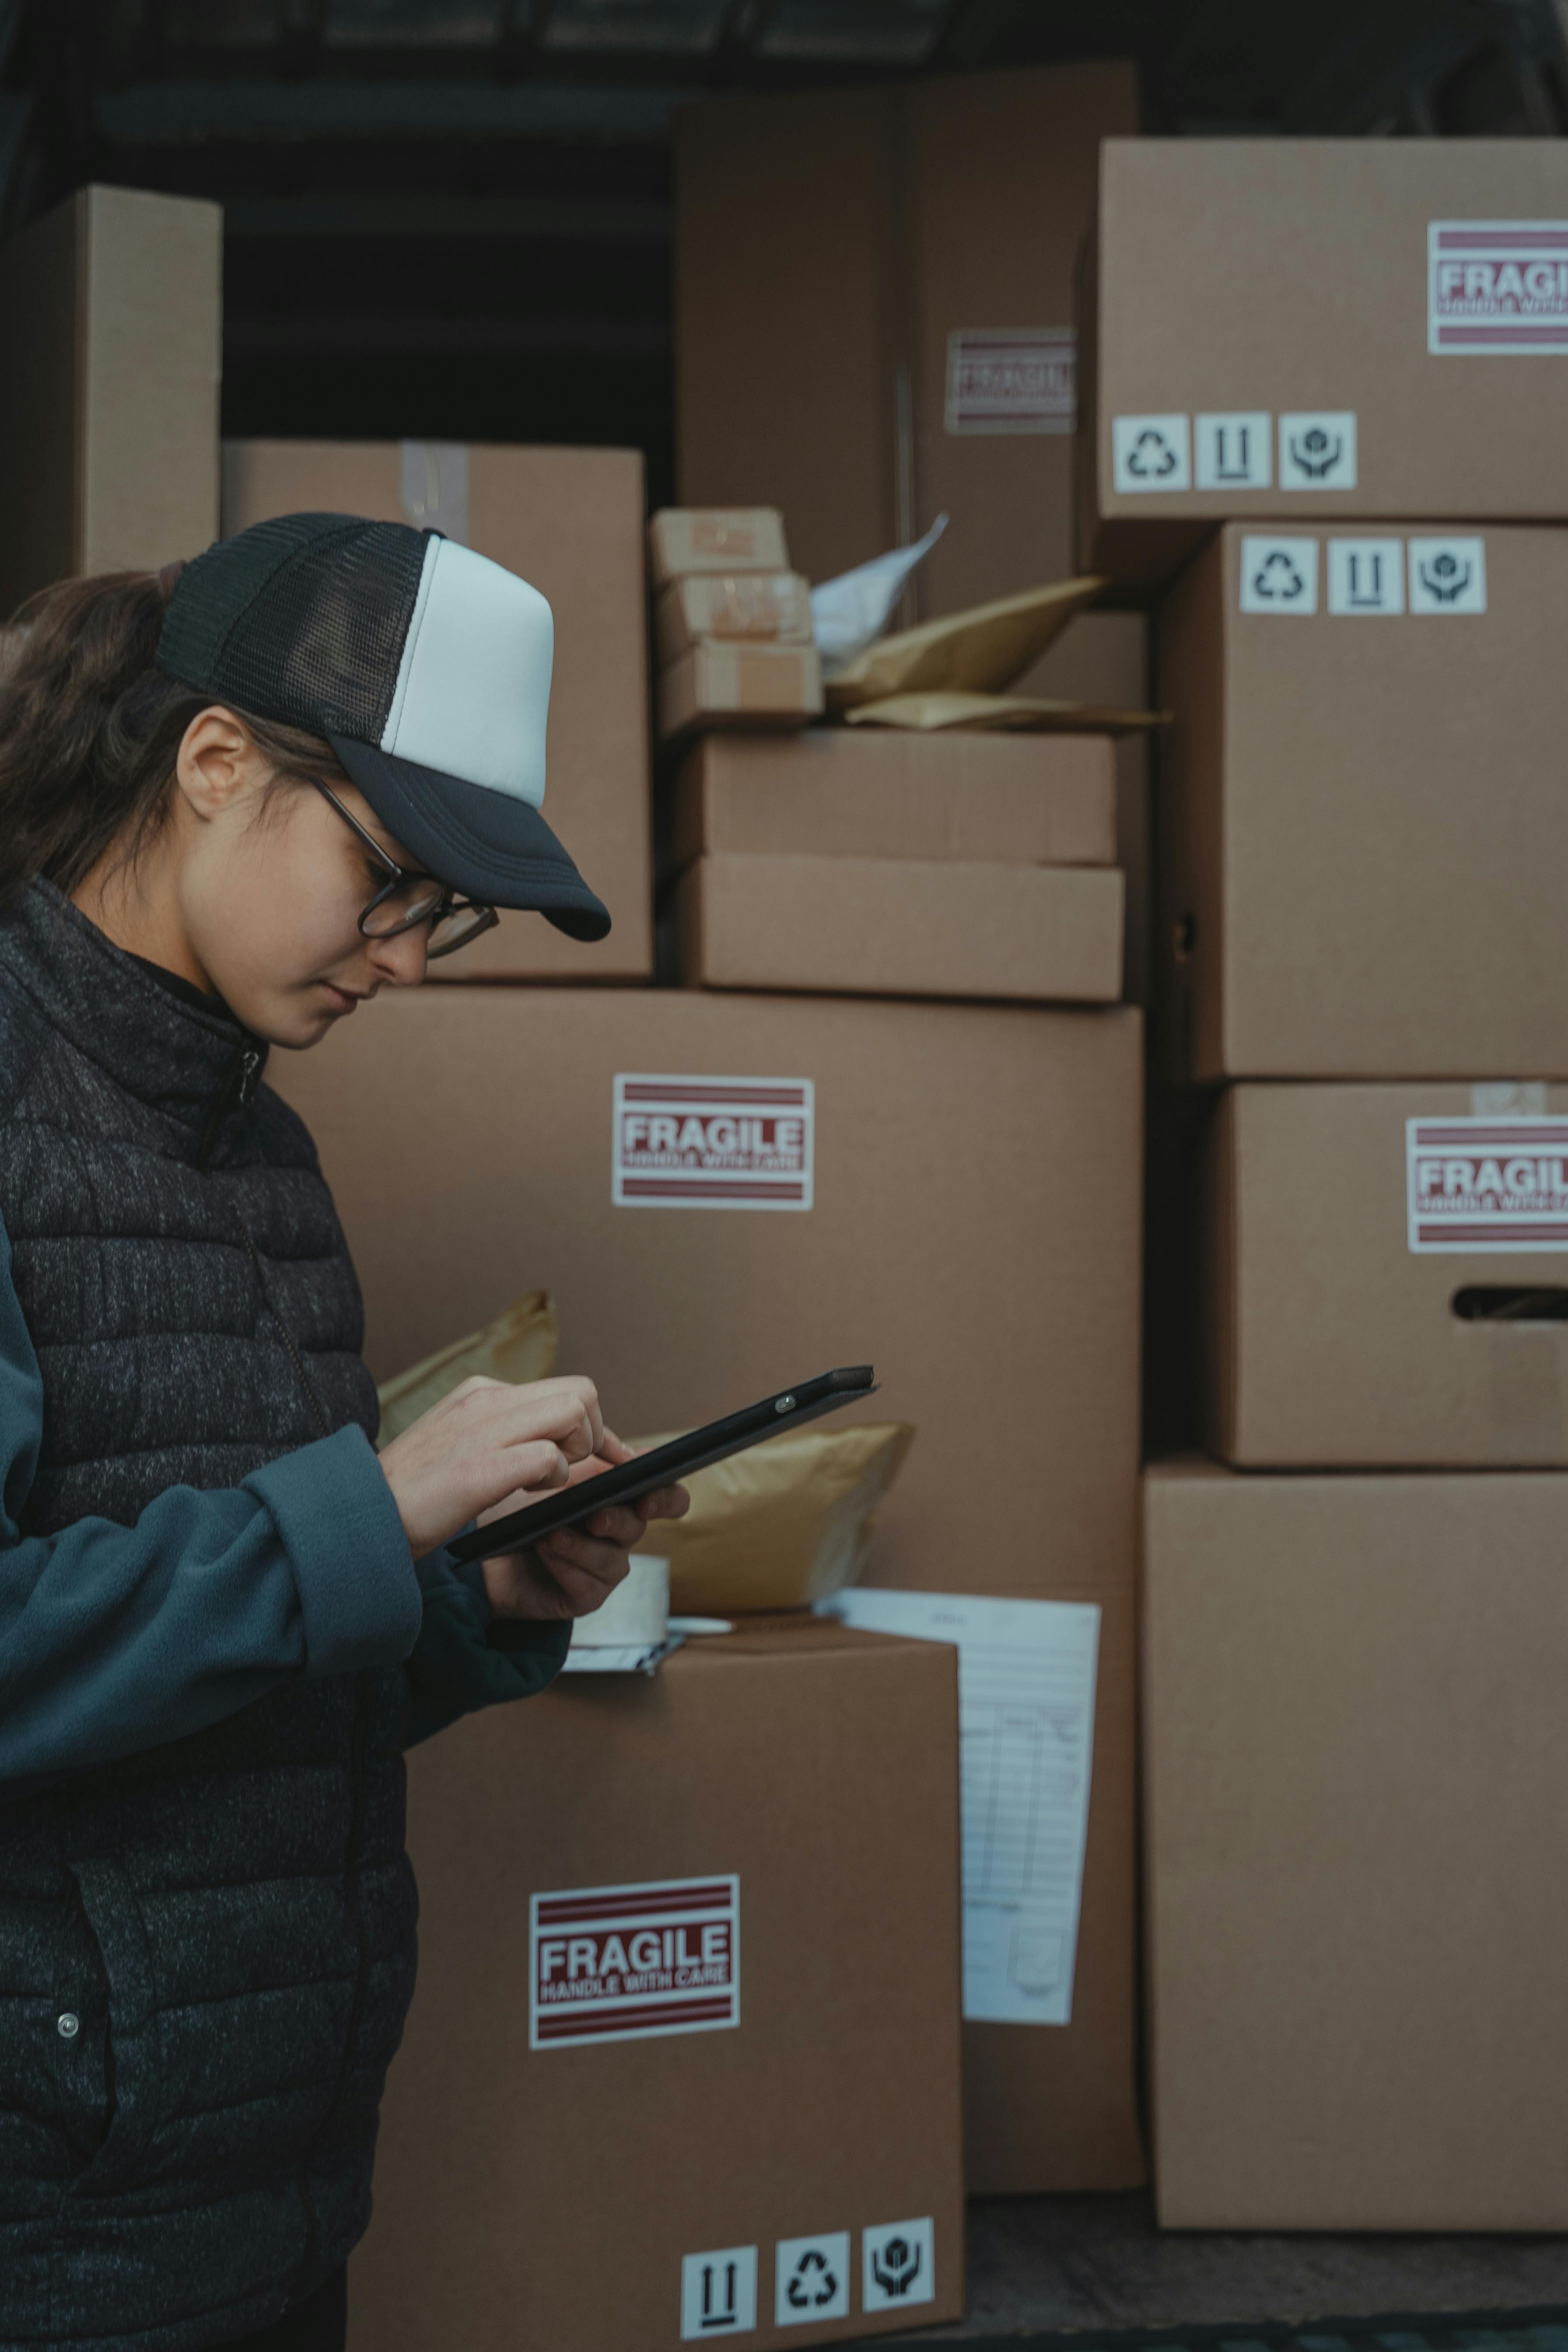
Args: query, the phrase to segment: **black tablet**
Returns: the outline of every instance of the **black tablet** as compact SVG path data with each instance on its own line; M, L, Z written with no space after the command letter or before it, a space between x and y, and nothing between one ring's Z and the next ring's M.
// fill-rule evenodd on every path
M467 1560L526 1549L556 1529L583 1522L608 1505L632 1501L768 1438L807 1423L876 1392L872 1366L837 1369L673 1440L639 1456L490 1522L455 1540L447 1548L454 1559Z

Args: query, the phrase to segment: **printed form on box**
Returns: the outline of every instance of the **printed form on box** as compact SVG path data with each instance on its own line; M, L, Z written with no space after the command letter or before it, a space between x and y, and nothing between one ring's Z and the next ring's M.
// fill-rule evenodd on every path
M963 1931L963 2016L972 2021L1069 2023L1089 1814L1100 1609L1096 1604L992 1599L849 1588L822 1606L848 1627L953 1643L959 1652Z

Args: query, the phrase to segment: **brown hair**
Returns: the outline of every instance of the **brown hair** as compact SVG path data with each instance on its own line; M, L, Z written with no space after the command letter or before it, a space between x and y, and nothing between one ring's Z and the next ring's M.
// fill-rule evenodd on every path
M190 721L213 700L158 673L153 663L168 598L182 566L171 565L160 573L126 572L64 582L35 594L16 614L0 663L0 907L41 876L68 896L116 845L133 863L166 823L179 746ZM280 781L342 779L342 770L324 739L236 710Z

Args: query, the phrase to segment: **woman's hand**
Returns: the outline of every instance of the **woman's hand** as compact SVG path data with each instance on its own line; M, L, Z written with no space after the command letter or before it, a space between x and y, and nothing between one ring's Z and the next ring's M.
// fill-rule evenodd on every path
M574 1468L582 1475L597 1466L606 1437L595 1384L584 1377L570 1376L515 1386L475 1376L464 1381L391 1442L379 1457L416 1559L450 1539L466 1526L508 1504L513 1508L566 1484Z
M600 1607L627 1574L631 1551L637 1548L650 1521L683 1517L690 1504L686 1488L672 1485L630 1503L607 1507L575 1527L555 1530L530 1552L497 1556L483 1562L486 1591L492 1609L499 1616L550 1621L587 1615ZM635 1450L605 1429L594 1454L574 1464L566 1483L576 1484L636 1457ZM480 1518L521 1507L535 1496L520 1491Z

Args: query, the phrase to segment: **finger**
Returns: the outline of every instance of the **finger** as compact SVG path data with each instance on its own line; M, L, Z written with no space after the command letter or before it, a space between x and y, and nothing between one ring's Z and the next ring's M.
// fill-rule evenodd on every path
M629 1503L605 1507L586 1521L579 1522L574 1531L626 1551L634 1548L643 1535L646 1523L638 1505Z
M542 1547L540 1557L549 1575L564 1597L571 1615L581 1616L592 1613L604 1605L619 1580L598 1575L556 1555L544 1553ZM624 1556L616 1554L616 1559L624 1566Z
M672 1520L683 1517L690 1508L689 1491L682 1485L675 1484L657 1490L643 1498L643 1508L648 1520Z
M637 1451L605 1426L601 1433L598 1450L609 1465L618 1465L636 1459Z
M519 1489L523 1490L523 1501L543 1493L557 1490L568 1483L570 1466L561 1450L552 1443L544 1442L527 1446L513 1447L498 1454L488 1465L485 1498L475 1515L481 1524L509 1507L519 1507Z
M541 1553L553 1568L558 1559L590 1573L619 1582L626 1571L626 1555L637 1535L631 1533L630 1541L591 1534L580 1526L552 1531L541 1544ZM599 1515L621 1521L622 1511Z

